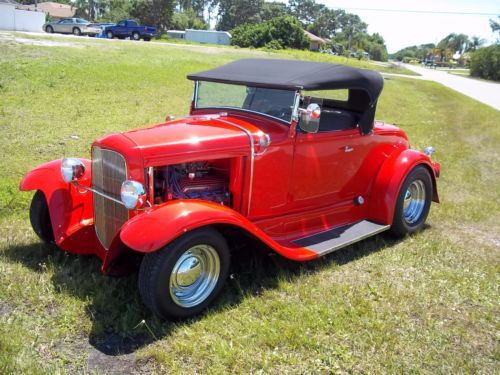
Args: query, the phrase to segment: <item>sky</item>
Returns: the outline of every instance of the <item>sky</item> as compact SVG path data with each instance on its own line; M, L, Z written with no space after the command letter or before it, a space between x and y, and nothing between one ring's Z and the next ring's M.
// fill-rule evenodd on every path
M493 44L496 39L489 26L489 19L498 20L496 15L500 14L500 0L421 0L417 1L397 0L317 0L318 3L322 3L333 9L341 8L350 13L358 14L364 22L368 23L368 33L380 33L385 40L389 53L393 53L407 46L438 42L450 33L463 33L469 36L478 36ZM430 12L481 13L487 13L487 15L474 15L429 13ZM428 13L407 12L392 12L387 10L421 11ZM379 11L366 9L378 9Z

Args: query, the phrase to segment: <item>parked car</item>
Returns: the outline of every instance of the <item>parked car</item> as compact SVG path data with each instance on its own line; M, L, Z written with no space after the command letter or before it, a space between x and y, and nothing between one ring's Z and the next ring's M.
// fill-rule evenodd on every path
M249 237L261 242L281 256L297 261L311 260L387 230L399 237L423 229L432 201L439 202L436 182L440 172L440 164L431 160L432 147L422 152L411 148L406 133L397 127L374 120L377 101L383 87L383 78L376 72L337 65L313 62L266 59L244 59L210 70L187 76L195 84L190 116L141 129L107 135L93 142L90 159L67 158L46 163L29 172L19 185L22 191L35 190L30 209L31 225L40 238L72 253L97 255L103 262L102 272L114 274L140 254L139 287L143 302L160 317L186 318L199 313L219 294L228 275L231 249ZM348 90L348 100L333 100L317 94L332 89Z
M156 32L156 28L148 26L141 26L134 20L122 20L113 26L109 26L105 28L104 32L109 39L116 37L121 38L129 38L133 40L138 40L142 39L146 41L150 40L155 36Z
M43 29L48 33L60 33L73 34L78 36L83 35L95 36L101 32L101 29L94 25L90 22L84 19L80 18L65 18L60 20L47 23L43 25Z

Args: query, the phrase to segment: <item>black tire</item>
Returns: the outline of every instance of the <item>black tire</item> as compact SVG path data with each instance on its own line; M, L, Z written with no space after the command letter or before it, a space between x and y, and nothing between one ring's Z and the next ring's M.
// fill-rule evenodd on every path
M149 41L152 39L149 37L144 37L143 40L145 41Z
M398 237L403 237L408 234L416 232L422 229L427 218L430 208L433 192L433 184L431 176L429 172L425 166L417 166L408 174L399 192L394 213L393 222L391 229L392 234ZM420 196L425 193L425 198L418 200L423 201L423 206L415 203L415 207L412 211L410 204L413 198L411 191ZM410 203L405 203L406 199Z
M106 35L108 39L113 39L114 35L112 31L108 31L107 30Z
M33 229L40 239L46 243L54 243L54 235L51 222L50 215L46 198L43 192L39 190L37 190L32 200L30 208L30 221Z
M132 40L139 41L140 39L140 34L136 32L133 32L131 38Z
M54 32L53 27L49 25L49 26L46 27L46 32L48 33L52 33Z
M72 31L73 33L73 35L78 36L82 35L81 34L81 30L77 27L74 27Z
M179 319L189 318L200 313L209 306L219 294L229 273L230 253L226 240L219 232L211 228L202 228L188 233L177 239L157 252L145 255L140 268L139 277L139 290L144 303L152 312L162 318ZM172 289L172 282L180 284L188 279L191 283L185 284L187 289L193 285L204 286L204 280L215 280L206 282L211 283L213 289L201 294L203 298L188 306L179 305L179 299ZM209 248L217 254L219 263L218 272L218 277L203 277L209 272L202 266L211 263L205 258L196 258L199 263L193 264L191 259L195 258L192 254L203 248ZM189 274L189 271L199 272L200 268L206 271L199 273L193 280ZM181 272L183 264L190 261L185 273ZM195 287L193 293L196 297L197 291L203 291L202 287ZM174 270L178 270L177 277L172 277ZM187 279L181 278L187 274ZM179 264L182 259L185 260Z

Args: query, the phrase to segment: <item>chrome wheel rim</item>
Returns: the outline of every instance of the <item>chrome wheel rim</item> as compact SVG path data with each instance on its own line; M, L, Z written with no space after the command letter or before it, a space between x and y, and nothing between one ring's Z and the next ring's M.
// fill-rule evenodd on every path
M421 217L424 210L426 197L425 186L424 182L421 180L414 180L409 186L405 194L403 204L403 216L405 221L409 224L413 224L419 221Z
M174 303L182 307L187 308L198 305L207 299L214 290L220 275L220 259L216 250L210 245L203 244L197 245L189 249L181 255L174 266L170 276L169 285L170 295Z

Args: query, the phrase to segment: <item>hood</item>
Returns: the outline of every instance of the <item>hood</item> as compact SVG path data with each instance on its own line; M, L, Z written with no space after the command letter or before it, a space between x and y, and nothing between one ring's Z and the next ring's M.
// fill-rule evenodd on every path
M110 135L97 140L94 144L103 147L109 148L118 151L127 158L141 155L143 167L156 166L191 161L242 156L250 154L250 143L249 138L245 131L223 121L236 123L254 134L259 131L254 125L227 117L213 116L192 116L146 128Z

